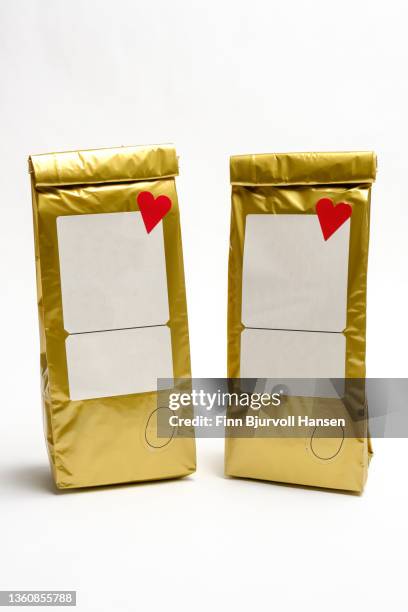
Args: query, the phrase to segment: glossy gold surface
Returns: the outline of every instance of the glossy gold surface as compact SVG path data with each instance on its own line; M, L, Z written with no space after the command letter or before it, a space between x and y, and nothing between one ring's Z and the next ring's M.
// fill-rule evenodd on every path
M346 347L345 368L346 378L365 378L366 326L366 297L371 185L376 176L376 157L372 152L348 153L305 153L246 155L231 158L232 205L230 243L228 303L228 377L240 378L240 348L241 334L244 328L241 321L243 255L246 214L315 214L315 204L321 197L329 197L336 203L343 201L350 203L353 209L350 228L349 261L347 303ZM368 432L366 437L346 437L339 452L332 459L324 460L316 456L311 438L254 438L248 439L226 438L225 468L228 475L355 491L362 491L366 480L371 448ZM319 440L321 446L333 446L333 439ZM321 456L330 456L330 451L324 451Z
M163 194L171 198L173 207L163 220L170 318L168 324L171 331L174 377L185 378L191 377L188 326L179 210L174 177L178 174L177 156L173 147L164 145L153 147L129 147L31 156L29 160L32 188L40 336L42 392L48 450L55 481L59 488L83 487L179 477L193 473L196 465L194 438L174 438L160 449L149 445L147 432L152 426L151 416L157 408L157 394L153 392L71 402L69 397L65 341L67 334L63 326L61 287L56 224L57 216L99 213L138 211L136 198L139 191L149 190L156 196Z

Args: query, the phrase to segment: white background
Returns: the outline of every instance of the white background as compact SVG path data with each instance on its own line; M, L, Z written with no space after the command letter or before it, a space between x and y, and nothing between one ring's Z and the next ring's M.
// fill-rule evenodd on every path
M199 442L198 472L187 480L56 494L51 483L42 432L39 384L38 341L30 194L26 158L31 153L132 144L175 142L181 159L178 186L181 208L194 376L225 376L226 369L227 262L230 209L228 163L229 154L299 150L377 150L380 166L373 196L368 308L368 375L373 376L405 376L407 372L407 257L408 175L407 11L405 1L283 1L101 0L2 0L0 4L0 104L1 358L1 517L0 521L1 589L78 589L79 610L166 610L252 609L333 611L351 609L406 611L407 502L405 441L378 441L363 497L259 482L228 480L223 477L222 441Z

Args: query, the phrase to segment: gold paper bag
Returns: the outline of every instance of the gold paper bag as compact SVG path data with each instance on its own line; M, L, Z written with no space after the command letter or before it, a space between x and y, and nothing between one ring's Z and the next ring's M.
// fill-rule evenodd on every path
M353 379L365 379L366 321L366 286L369 234L370 194L376 171L376 158L372 152L342 153L301 153L233 156L230 165L232 192L228 304L228 377L233 378L322 378ZM355 491L363 491L371 450L367 429L360 426L355 437L350 431L316 440L312 429L303 437L292 437L287 433L279 437L262 436L259 432L250 438L227 437L225 463L227 475ZM324 207L351 210L351 216L332 232L317 215L318 201ZM328 401L321 403L322 411L341 412L345 405ZM294 407L309 410L310 400L301 399Z
M174 176L178 175L178 163L174 147L165 146L128 147L37 155L29 157L32 191L40 336L42 393L48 451L55 481L59 488L83 487L178 477L193 473L196 464L194 438L157 437L157 378L191 377L188 326L179 212ZM170 209L148 234L138 203L140 193L147 193L150 204L159 206L170 201Z

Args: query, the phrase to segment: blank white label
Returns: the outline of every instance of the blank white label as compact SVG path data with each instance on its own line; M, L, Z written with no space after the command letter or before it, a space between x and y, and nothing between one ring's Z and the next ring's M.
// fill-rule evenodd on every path
M66 340L66 349L70 396L71 400L79 400L146 392L157 390L157 378L173 378L171 338L170 329L166 326L151 327L104 332L86 333L68 336Z
M169 313L165 256L162 224L158 225L151 233L147 234L140 212L122 212L65 216L57 217L57 225L64 326L67 332L73 333L147 326L168 323Z
M345 378L346 340L342 333L327 333L288 331L256 329L247 329L242 332L241 339L241 366L240 377L245 378Z
M342 332L346 326L348 271L350 221L345 222L325 243L317 216L302 214L285 215L279 214L247 214L244 246L242 300L242 323L248 327L278 329L326 331Z

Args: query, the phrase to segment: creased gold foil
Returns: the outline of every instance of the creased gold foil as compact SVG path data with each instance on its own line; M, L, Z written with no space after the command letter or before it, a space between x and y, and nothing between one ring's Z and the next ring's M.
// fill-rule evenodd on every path
M240 378L240 350L241 334L244 328L241 319L243 254L246 218L247 214L315 214L316 201L324 197L331 198L335 204L344 200L352 205L350 233L347 302L347 323L343 333L346 338L346 378L365 378L366 326L366 298L371 186L376 176L376 156L370 152L296 153L235 156L231 158L230 171L232 190L228 299L228 377ZM362 438L345 437L339 453L331 460L321 460L310 450L314 440L303 438L279 438L257 437L249 439L226 438L225 469L227 475L362 492L367 476L367 469L372 450L368 434ZM333 446L333 438L320 438L320 445L328 447Z
M136 195L146 189L156 195L166 195L172 199L172 208L162 221L163 225L170 319L168 323L171 333L174 377L187 378L191 377L187 311L178 202L174 178L178 173L177 156L171 145L148 147L130 147L38 155L29 157L32 191L40 336L42 393L48 451L55 481L59 488L83 487L178 477L192 473L196 467L195 442L192 438L174 438L161 448L155 448L146 441L146 431L152 427L152 416L157 408L157 394L153 392L77 401L70 401L69 396L65 341L67 334L63 325L61 287L56 222L57 216L100 213L138 211Z

